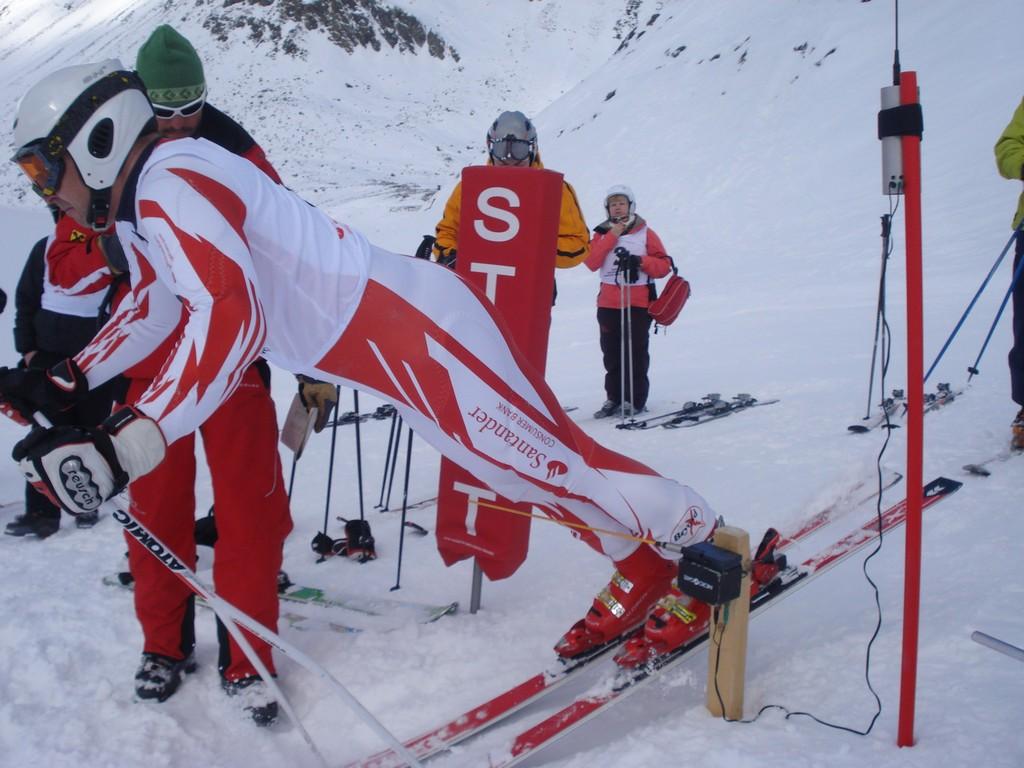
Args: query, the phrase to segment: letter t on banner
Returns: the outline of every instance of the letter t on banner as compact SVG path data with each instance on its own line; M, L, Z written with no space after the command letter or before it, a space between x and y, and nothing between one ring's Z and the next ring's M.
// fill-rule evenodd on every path
M487 295L525 358L542 374L545 369L553 292L555 260L562 191L562 175L548 170L515 167L473 166L462 170L457 272ZM529 540L530 518L498 511L486 505L491 504L530 513L530 504L513 502L501 496L454 463L442 458L439 481L436 535L439 553L447 566L475 555L481 571L493 581L511 576L526 558ZM497 419L508 435L516 435L515 411L505 403L494 402L489 418Z

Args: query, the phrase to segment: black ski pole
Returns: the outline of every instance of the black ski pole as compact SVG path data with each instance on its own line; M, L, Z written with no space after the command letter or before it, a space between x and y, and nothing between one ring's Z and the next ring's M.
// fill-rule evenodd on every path
M333 470L335 459L336 439L338 424L338 418L333 421L332 430L326 493L324 521L323 525L322 536L327 538L327 531L333 479ZM339 402L341 388L339 384L336 388L336 396ZM326 556L322 553L319 562L325 561Z
M399 540L399 545L396 576L396 583L389 591L397 591L400 587L400 580L404 546L404 539L410 475L413 432L410 426L408 431L406 461L400 529Z
M1013 232L1013 233L972 299L963 313L953 330L925 375L925 383L927 381L966 319L1012 245L1015 239L1024 227L1024 219Z
M296 470L297 461L298 457L297 453L293 453L293 459L291 467L289 484L288 489L287 496L290 503L290 499L291 500Z
M970 374L968 378L969 384L974 375L979 373L978 366L986 348L994 332L996 326L1004 310L1007 303L1012 295L1016 285L1024 268L1024 258L1021 258L1014 272L1011 283L1001 303L983 344L973 365L968 368Z
M394 448L390 463L390 469L388 479L386 496L382 511L389 510L394 477L397 467L397 461L403 424L403 419L399 416L397 423L396 439L394 444Z
M878 353L878 346L882 320L885 314L885 292L887 263L890 251L891 215L887 214L881 217L882 227L882 261L881 265L875 328L869 383L869 389L866 409L865 420L870 419L872 402L873 384Z
M360 420L359 416L360 412L359 405L358 390L353 390L354 408L356 419L355 423L357 470L358 499L359 505L360 520L365 520L363 490L362 471L361 448Z
M382 475L382 482L378 502L375 506L382 511L384 510L384 497L391 458L392 448L395 439L396 425L398 418L397 411L392 414L388 443L385 456L385 463Z

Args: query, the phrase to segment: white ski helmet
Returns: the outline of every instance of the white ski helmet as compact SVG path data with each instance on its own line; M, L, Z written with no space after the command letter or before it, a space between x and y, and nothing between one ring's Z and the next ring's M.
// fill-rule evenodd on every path
M96 213L102 220L84 222L106 224L104 201L109 205L109 191L135 142L155 117L140 79L114 58L100 62L63 68L45 77L28 90L19 104L14 125L14 142L17 149L13 159L31 178L37 191L46 196L55 194L64 166L62 157L65 151L73 158L85 185L92 191L91 220Z
M532 122L520 111L506 111L499 115L487 132L487 145L489 154L495 161L508 160L519 162L528 158L532 165L537 153L537 132Z
M635 196L631 188L625 185L616 185L609 188L605 196L605 205L606 213L608 213L610 199L615 196L622 196L626 197L629 203L628 213L629 217L635 214L636 206L636 201Z

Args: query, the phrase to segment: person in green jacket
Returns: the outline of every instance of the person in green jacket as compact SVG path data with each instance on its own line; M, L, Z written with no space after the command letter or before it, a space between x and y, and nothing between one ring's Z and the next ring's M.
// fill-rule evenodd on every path
M1018 280L1014 286L1012 299L1013 315L1013 345L1008 357L1011 377L1011 397L1020 407L1012 425L1011 447L1018 450L1024 450L1024 280ZM1016 110L1011 120L996 143L994 151L999 172L1005 179L1024 180L1024 100ZM1024 192L1022 192L1012 226L1017 230L1014 265L1014 275L1024 255Z

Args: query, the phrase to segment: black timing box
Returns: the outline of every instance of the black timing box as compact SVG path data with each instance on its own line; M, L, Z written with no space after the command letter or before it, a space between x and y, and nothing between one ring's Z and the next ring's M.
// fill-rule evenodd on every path
M710 605L721 605L740 597L742 574L742 560L740 555L706 541L683 549L679 567L678 586L683 593Z

